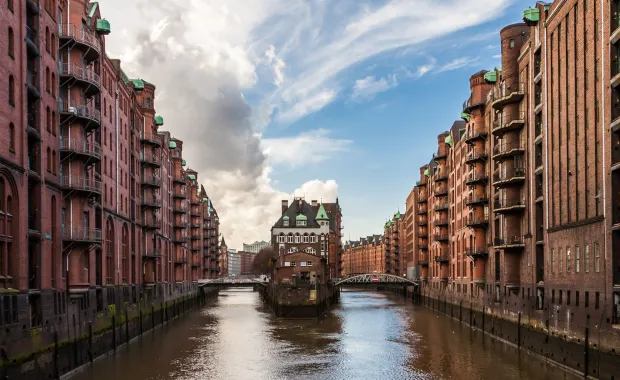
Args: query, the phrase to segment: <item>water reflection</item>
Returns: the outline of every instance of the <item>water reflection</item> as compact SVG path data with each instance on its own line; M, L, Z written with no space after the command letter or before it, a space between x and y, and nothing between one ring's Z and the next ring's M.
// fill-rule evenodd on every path
M322 320L278 320L262 304L257 294L248 289L227 290L207 308L189 314L123 349L114 356L103 359L71 378L76 380L201 379L459 379L577 379L499 342L495 341L448 318L385 293L343 291L341 303Z

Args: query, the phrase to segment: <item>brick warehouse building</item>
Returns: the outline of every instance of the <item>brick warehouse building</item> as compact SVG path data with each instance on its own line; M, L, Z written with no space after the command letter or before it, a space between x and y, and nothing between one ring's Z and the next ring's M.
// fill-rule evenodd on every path
M597 346L607 349L617 347L620 316L620 196L619 145L620 105L618 53L620 30L616 18L620 10L620 1L572 1L537 4L523 13L524 23L507 26L500 33L502 68L475 73L470 79L471 96L463 105L462 121L438 136L438 149L431 163L420 168L420 179L414 188L416 203L409 200L417 221L414 233L413 264L417 265L424 295L456 304L466 302L473 309L484 310L497 317L515 321L518 316L529 324L576 341L583 338L586 326L597 331Z
M343 262L343 277L361 274L374 273L385 273L386 267L384 239L384 235L373 235L365 238L361 238L357 241L349 241L344 245Z
M277 253L283 248L286 255L298 252L304 252L311 255L315 255L325 260L325 266L328 278L337 278L342 271L342 245L341 241L342 215L338 200L334 203L318 203L315 199L309 204L302 198L294 198L290 205L287 199L282 201L282 215L272 228L272 246Z
M109 22L101 17L98 3L73 0L7 1L1 7L3 52L0 68L4 91L0 91L0 120L6 127L0 150L0 303L0 322L9 331L0 343L11 357L19 347L9 344L22 336L10 326L45 327L60 331L62 339L71 315L88 319L112 306L174 298L196 287L192 283L199 279L218 276L220 270L218 238L219 218L205 190L198 183L198 173L186 167L181 142L160 129L165 121L155 113L155 85L140 79L129 79L122 70L120 61L108 58L105 49L105 36L111 31Z
M384 229L383 242L385 254L384 255L385 264L384 273L402 276L406 276L407 258L405 252L406 248L405 215L398 212L393 215L392 220L387 221L384 225Z

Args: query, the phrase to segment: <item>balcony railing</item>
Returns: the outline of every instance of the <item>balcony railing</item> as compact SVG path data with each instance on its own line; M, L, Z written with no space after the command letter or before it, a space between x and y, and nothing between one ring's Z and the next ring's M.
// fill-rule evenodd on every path
M507 104L512 103L518 101L522 99L525 93L525 84L520 82L516 82L509 85L502 84L492 92L492 104L494 108L500 108Z
M422 195L418 197L418 203L422 203L427 202L427 197L426 195Z
M143 251L143 257L150 258L156 258L161 257L162 253L161 254L161 250L154 248L150 248Z
M449 235L447 234L437 234L435 235L434 236L434 240L437 241L441 242L445 242L449 241Z
M96 180L86 177L74 175L65 175L60 178L60 183L63 188L67 189L85 191L92 192L101 193L101 181Z
M468 248L467 248L465 252L467 256L474 257L487 257L488 255L488 248L483 246L478 247Z
M494 152L494 159L516 155L522 154L525 149L524 145L521 141L503 142L496 144L493 150Z
M68 227L63 229L62 230L62 239L66 241L87 242L98 242L102 240L102 233L100 229L78 228L74 228Z
M428 212L427 207L420 207L418 210L418 215L422 215L427 213Z
M489 216L487 215L484 215L480 216L469 216L467 219L466 225L469 227L479 227L488 225L489 221Z
M486 203L488 202L488 196L485 194L481 195L471 195L467 198L466 199L466 205L470 205Z
M159 136L154 134L147 134L141 131L140 131L139 135L141 141L150 143L157 146L161 146L161 140Z
M448 263L450 258L449 259L449 255L443 254L445 255L435 256L434 258L435 262L442 263Z
M174 197L186 199L184 198L187 198L187 190L183 188L175 188L174 191Z
M140 160L142 163L151 164L158 166L162 165L161 164L161 161L159 157L155 155L151 154L145 154L144 152L140 152Z
M440 188L435 191L435 196L438 197L446 196L448 195L448 191L447 186Z
M488 135L487 131L482 130L480 131L472 131L468 132L465 136L465 141L466 143L470 143L476 140L481 139L485 139Z
M443 202L445 203L437 203L434 208L434 209L436 212L440 211L444 211L449 209L449 203L447 202Z
M160 228L162 223L162 219L158 217L146 216L145 215L142 219L142 224L144 227L151 228Z
M499 212L504 211L508 209L523 209L525 206L525 201L521 199L502 199L494 202L494 210L495 212Z
M511 170L502 171L495 173L493 177L493 181L495 186L502 185L503 182L507 183L514 182L519 182L525 179L525 168L514 168Z
M439 171L434 174L434 178L435 182L446 181L447 181L448 177L448 174L442 171Z
M163 182L161 178L157 176L143 174L141 177L141 183L144 185L148 185L157 187L161 187Z
M58 33L60 39L72 39L81 44L87 45L89 47L96 50L98 52L100 49L100 45L99 41L94 34L87 30L77 26L73 24L59 24L59 29Z
M416 186L420 187L422 186L426 186L427 182L427 180L423 179L425 180L421 180L416 182Z
M504 238L495 238L493 241L493 246L496 247L520 247L524 246L524 241L523 237L519 236L510 236L512 237Z
M177 183L184 184L188 183L187 182L187 177L181 174L175 174L173 177L173 181Z
M525 116L525 111L517 111L512 113L508 112L503 114L499 114L497 119L493 123L493 134L502 134L509 131L514 130L520 129L524 126Z
M141 205L145 207L154 207L158 208L162 206L162 199L154 196L143 196L141 199Z
M96 123L99 124L101 120L101 116L100 111L91 106L69 105L69 103L65 101L59 101L58 103L59 111L62 115L72 117L77 117L87 119Z
M475 171L471 173L470 173L467 178L466 184L470 185L473 184L480 182L484 182L488 180L488 175L485 171L479 172Z
M187 213L188 209L187 205L184 203L180 204L175 204L173 210L174 212L183 213Z
M101 158L101 147L98 143L94 142L90 142L84 139L72 138L62 138L60 141L60 151L63 152L75 153L90 156L99 159Z
M97 87L100 87L100 76L93 69L89 67L85 67L75 64L63 63L59 63L59 75L72 76L77 79L88 83Z

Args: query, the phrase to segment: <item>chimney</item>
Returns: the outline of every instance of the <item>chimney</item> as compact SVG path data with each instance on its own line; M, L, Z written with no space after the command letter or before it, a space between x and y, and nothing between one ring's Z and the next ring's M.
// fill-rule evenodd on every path
M312 203L312 207L317 207L318 205L318 204L317 200L312 200L311 203Z
M284 214L288 208L288 200L282 200L282 215L284 215Z

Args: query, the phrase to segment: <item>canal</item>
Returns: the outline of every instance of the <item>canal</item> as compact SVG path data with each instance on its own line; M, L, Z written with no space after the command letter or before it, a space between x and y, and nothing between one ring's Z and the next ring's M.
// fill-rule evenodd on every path
M456 321L390 294L364 291L342 291L340 303L321 321L306 320L296 321L275 319L263 305L257 293L242 288L220 292L219 297L203 309L192 312L121 349L72 376L69 380L259 379L490 379L541 379L579 379L573 375L495 340Z

